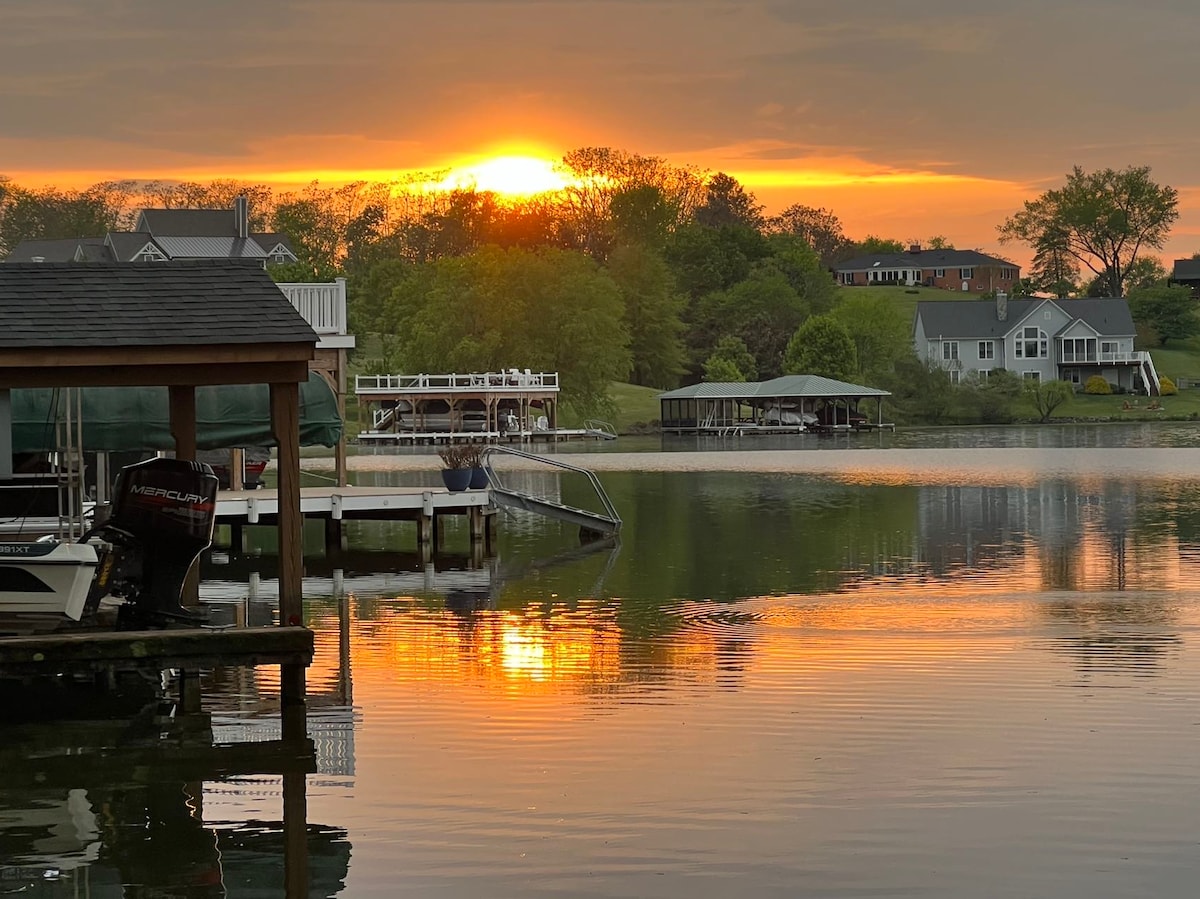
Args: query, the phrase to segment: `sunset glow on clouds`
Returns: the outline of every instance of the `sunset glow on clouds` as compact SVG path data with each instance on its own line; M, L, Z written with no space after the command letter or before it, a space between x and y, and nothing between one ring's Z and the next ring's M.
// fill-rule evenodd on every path
M1116 0L1013 0L1000 6L980 0L864 0L851 6L808 0L442 0L356 0L335 4L277 0L201 0L188 4L125 0L100 15L83 0L9 0L0 34L0 172L24 183L82 184L115 177L204 179L229 176L281 184L391 179L402 173L443 171L465 181L496 156L517 155L551 162L578 146L609 146L735 175L774 212L794 202L833 207L853 235L946 235L962 246L995 246L995 226L1026 198L1060 181L1075 163L1088 168L1149 164L1156 178L1181 189L1183 213L1167 255L1200 248L1200 179L1195 170L1190 36L1200 24L1200 6L1169 0L1145 0L1134 7Z

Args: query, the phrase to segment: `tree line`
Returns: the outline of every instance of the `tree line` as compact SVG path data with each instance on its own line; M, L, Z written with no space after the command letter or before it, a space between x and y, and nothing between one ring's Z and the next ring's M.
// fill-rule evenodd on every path
M292 192L231 180L196 183L113 181L78 190L23 187L0 177L0 255L27 238L85 237L131 228L141 208L231 208L236 196L248 197L252 230L287 233L300 261L273 270L278 280L323 280L345 274L350 288L350 324L356 334L379 334L382 351L366 365L379 370L479 370L514 367L561 371L565 400L583 414L604 410L614 380L667 389L699 380L756 380L801 371L888 388L919 417L938 420L971 391L951 392L929 381L943 376L913 355L910 322L877 293L836 288L829 268L852 255L903 251L908 242L873 236L852 240L832 210L796 204L773 216L734 177L610 148L582 148L563 157L566 188L518 200L470 189L434 189L447 173L434 171L387 183L361 181L330 188L314 182ZM1166 303L1165 274L1146 251L1161 247L1177 214L1177 194L1150 181L1148 168L1086 173L1076 168L1063 188L1046 192L1000 226L1001 239L1029 244L1035 255L1025 288L1061 296L1141 290L1140 316L1159 319L1161 340L1180 336L1197 319L1174 292ZM994 419L1005 390L979 387L970 401L975 418ZM920 241L929 248L952 248L943 236ZM1094 274L1091 285L1080 278L1081 265Z

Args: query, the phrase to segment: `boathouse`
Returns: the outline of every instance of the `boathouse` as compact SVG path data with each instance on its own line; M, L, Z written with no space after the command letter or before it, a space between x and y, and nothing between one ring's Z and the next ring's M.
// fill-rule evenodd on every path
M296 632L281 644L279 658L288 659L284 680L286 701L303 701L303 661L312 654L312 634L302 627L302 564L299 459L299 385L307 381L318 336L257 262L207 261L114 264L70 263L7 264L0 268L0 430L6 452L0 452L0 479L11 475L11 390L21 388L70 388L86 386L167 386L169 423L177 458L194 460L197 448L196 391L200 385L268 383L271 425L278 447L278 503L280 614L281 631Z
M660 394L661 428L666 433L788 433L894 427L883 419L883 398L892 395L887 391L814 375L787 375L764 382L703 382ZM874 400L874 421L858 408L862 400Z
M466 440L532 439L536 434L544 437L563 436L558 427L559 374L515 369L492 372L432 374L357 375L355 386L361 415L370 414L370 424L360 420L359 442L365 443L428 442Z

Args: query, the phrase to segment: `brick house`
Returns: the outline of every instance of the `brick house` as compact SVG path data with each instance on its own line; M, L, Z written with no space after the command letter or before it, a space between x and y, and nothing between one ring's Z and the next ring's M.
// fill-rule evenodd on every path
M859 256L836 264L833 269L838 284L849 286L884 284L931 287L973 293L1010 292L1020 276L1020 267L1014 263L972 250L922 250L917 244L904 253L888 253Z

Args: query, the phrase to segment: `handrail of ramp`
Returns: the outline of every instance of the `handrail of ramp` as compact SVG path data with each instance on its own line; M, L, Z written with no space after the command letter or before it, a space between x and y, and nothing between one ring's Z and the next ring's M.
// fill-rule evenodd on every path
M493 501L498 504L521 509L579 525L581 530L602 536L613 536L620 532L622 521L595 473L588 469L568 463L552 457L527 452L503 445L491 445L482 450L481 463L487 475ZM589 480L604 510L602 514L570 506L507 487L491 465L491 457L498 453L517 457L581 474Z

